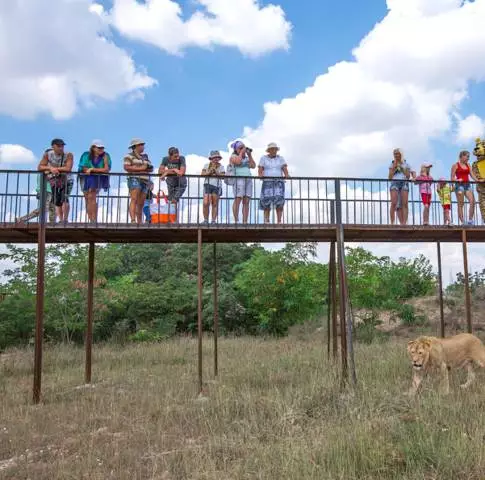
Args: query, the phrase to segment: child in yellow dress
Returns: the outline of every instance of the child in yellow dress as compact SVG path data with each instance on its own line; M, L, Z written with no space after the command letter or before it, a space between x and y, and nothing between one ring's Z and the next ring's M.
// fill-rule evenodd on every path
M444 216L444 221L445 225L450 226L451 224L451 199L452 187L447 183L445 178L441 177L439 181L437 186L437 190L443 210Z

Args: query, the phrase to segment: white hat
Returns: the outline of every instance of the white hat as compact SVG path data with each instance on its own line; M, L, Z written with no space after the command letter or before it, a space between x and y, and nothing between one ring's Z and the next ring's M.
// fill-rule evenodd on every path
M139 145L144 145L145 143L142 139L138 138L135 138L131 140L130 147L128 148L132 148L135 147Z
M98 140L93 140L90 145L98 148L104 148L104 144L101 140L97 139Z
M280 149L276 143L272 142L273 143L269 143L267 147L267 151L271 149L275 149L280 150Z
M423 163L421 166L421 168L431 168L433 165L430 163Z

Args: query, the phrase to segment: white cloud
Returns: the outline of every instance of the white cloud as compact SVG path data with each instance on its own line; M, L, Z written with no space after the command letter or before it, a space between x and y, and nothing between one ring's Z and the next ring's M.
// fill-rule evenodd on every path
M251 57L256 57L278 49L288 49L291 30L291 24L286 20L284 12L280 6L270 4L262 7L259 0L194 0L195 5L199 7L195 13L184 21L182 9L179 3L173 0L147 0L141 3L136 0L114 0L113 7L109 13L110 22L126 37L153 45L171 54L179 54L188 47L211 48L215 46L221 46L237 48L244 54Z
M0 1L0 70L2 74L0 85L0 113L20 118L32 118L45 112L57 119L65 119L72 116L80 104L89 104L97 100L114 100L125 95L141 94L144 89L154 85L155 81L138 68L127 52L115 45L101 16L100 6L88 0L23 0L23 1Z
M485 130L485 121L475 114L472 114L463 119L459 119L458 124L456 139L458 144L464 144L474 140L479 137L483 137Z
M338 63L316 78L313 84L295 97L264 105L264 116L259 126L244 129L245 138L256 148L261 148L270 141L279 142L294 174L309 175L372 177L378 169L388 165L394 147L403 147L412 165L416 167L424 157L431 156L429 141L451 134L462 101L466 98L468 83L472 81L481 82L485 77L485 63L476 60L485 56L485 0L463 3L458 0L388 0L389 13L362 41L354 51L354 61ZM446 167L433 159L436 167L435 175L448 174L451 160L446 159Z
M0 144L0 165L4 165L6 164L15 166L16 165L32 164L36 159L34 153L30 150L20 145L8 144Z

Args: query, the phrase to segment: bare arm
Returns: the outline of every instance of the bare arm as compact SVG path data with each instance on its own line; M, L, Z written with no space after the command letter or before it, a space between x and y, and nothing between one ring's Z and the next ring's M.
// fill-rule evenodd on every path
M456 163L452 166L451 173L451 181L457 181L456 174L457 167Z
M290 178L289 172L288 171L288 167L287 165L283 165L282 170L285 178Z
M389 180L392 180L395 173L396 169L393 163L393 166L389 168L389 172L388 177Z
M84 168L82 172L90 174L93 173L108 173L109 171L109 163L107 155L104 155L103 160L104 160L104 164L102 168Z
M69 152L66 156L66 161L65 165L58 168L58 172L62 172L65 173L70 172L72 171L73 161L73 155L70 153Z
M38 170L42 172L49 172L51 171L51 167L48 164L48 157L47 153L45 153L40 161L38 166Z
M256 168L256 163L253 158L252 155L252 153L248 152L249 164L249 168L252 169Z

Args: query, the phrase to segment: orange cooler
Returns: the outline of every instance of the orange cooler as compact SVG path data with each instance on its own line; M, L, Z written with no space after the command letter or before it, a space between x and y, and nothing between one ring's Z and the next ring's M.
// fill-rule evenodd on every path
M163 199L160 203L160 197L157 197L157 203L152 204L150 207L151 223L154 224L160 224L175 223L177 220L176 205L168 203L167 197L163 196Z

